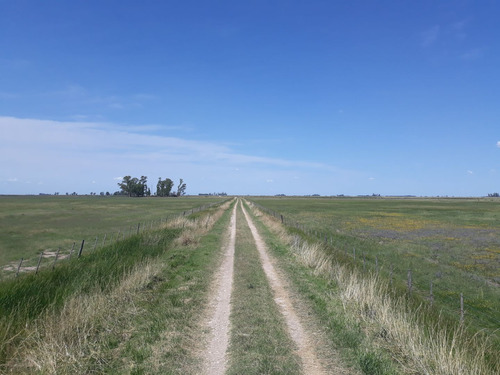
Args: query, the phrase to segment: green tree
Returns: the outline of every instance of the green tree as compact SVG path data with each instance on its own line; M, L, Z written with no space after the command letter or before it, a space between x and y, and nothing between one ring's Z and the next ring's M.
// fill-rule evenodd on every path
M180 196L185 195L186 185L187 184L183 183L183 179L180 179L180 182L177 189L177 196Z
M122 192L130 197L134 196L139 197L146 195L148 191L147 184L147 177L142 175L140 179L134 177L126 176L122 178L122 182L118 184Z
M172 188L174 184L172 180L168 178L164 180L160 179L162 178L160 177L157 184L157 188L156 195L162 197L168 197L171 193Z

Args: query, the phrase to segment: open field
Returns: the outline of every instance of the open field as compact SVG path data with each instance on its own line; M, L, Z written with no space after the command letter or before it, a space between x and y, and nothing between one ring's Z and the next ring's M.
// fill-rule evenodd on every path
M0 281L0 373L18 373L201 374L262 373L275 374L412 375L416 374L455 375L491 375L499 373L498 347L484 340L482 333L473 337L457 323L433 319L435 314L426 306L416 309L412 298L394 292L386 281L366 263L366 268L353 264L349 257L313 235L281 223L280 219L265 214L249 201L237 198L168 220L85 253L81 258L65 259L56 265Z
M152 221L166 218L200 206L224 200L222 198L212 197L149 198L132 198L117 196L102 197L98 196L0 196L0 266L12 261L17 261L21 258L30 258L37 257L41 251L54 251L59 247L69 249L75 241L79 243L84 239L90 243L95 240L96 235L102 241L105 234L110 238L119 232L129 232L131 227L137 229L138 223L148 224Z
M460 319L460 293L464 296L464 321L473 331L484 330L496 337L495 341L500 342L500 286L500 200L488 199L343 198L256 198L251 201L284 215L286 221L297 224L312 236L327 242L330 247L345 256L367 272L376 272L377 268L386 279L391 279L402 289L406 288L409 269L412 277L412 291L427 303L431 302L430 285L433 284L432 301L436 309L448 317Z

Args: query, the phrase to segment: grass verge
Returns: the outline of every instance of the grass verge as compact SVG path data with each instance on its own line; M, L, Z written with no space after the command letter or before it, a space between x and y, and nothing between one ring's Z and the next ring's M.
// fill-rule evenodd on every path
M23 373L38 371L45 373L142 373L169 361L155 361L151 358L170 355L168 349L157 352L162 345L150 345L165 337L177 337L164 332L170 316L175 316L186 325L194 324L192 320L186 319L185 306L195 302L195 295L203 295L202 290L190 296L189 285L192 279L202 278L198 284L205 285L203 278L211 273L205 270L215 259L211 245L196 251L185 244L172 248L174 239L182 232L181 225L170 223L168 227L134 236L82 258L59 266L53 272L46 270L37 275L24 275L18 279L0 284L0 299L3 317L0 323L2 342L2 370ZM222 214L222 210L217 211L213 208L209 211L212 218L208 221L185 218L184 231L189 232L193 238L207 233ZM208 240L219 241L215 234L205 235ZM178 366L171 363L170 371Z
M441 325L439 320L427 320L422 311L408 308L407 299L397 297L390 293L387 285L373 274L362 274L355 269L339 264L331 253L327 253L318 243L308 243L298 236L284 230L282 226L267 216L260 217L281 241L275 241L270 247L286 266L298 290L308 298L330 333L332 343L365 374L381 374L401 372L411 374L425 373L440 374L497 374L499 369L498 361L487 357L488 343L477 336L471 336L462 327L449 332L449 324ZM302 266L298 265L296 261L287 260L291 252Z

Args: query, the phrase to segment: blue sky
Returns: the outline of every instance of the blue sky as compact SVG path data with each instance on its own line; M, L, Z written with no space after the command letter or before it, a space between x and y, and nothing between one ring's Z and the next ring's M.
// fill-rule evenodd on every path
M12 1L0 0L0 181L0 194L71 192L85 193L117 190L117 180L126 175L146 175L153 186L159 177L186 180L188 194L225 191L230 194L347 194L482 196L500 190L500 50L499 1L165 1Z

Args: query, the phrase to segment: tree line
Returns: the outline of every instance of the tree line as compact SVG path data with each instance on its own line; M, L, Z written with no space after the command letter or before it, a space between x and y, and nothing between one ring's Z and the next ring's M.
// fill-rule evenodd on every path
M147 183L147 176L142 176L139 178L126 175L118 185L121 189L120 194L127 195L130 197L138 197L151 196L151 190ZM174 190L174 182L169 178L163 179L159 177L156 187L156 191L155 195L161 197L167 197L172 196L176 197L185 195L186 187L187 187L182 178L181 178L176 190Z

